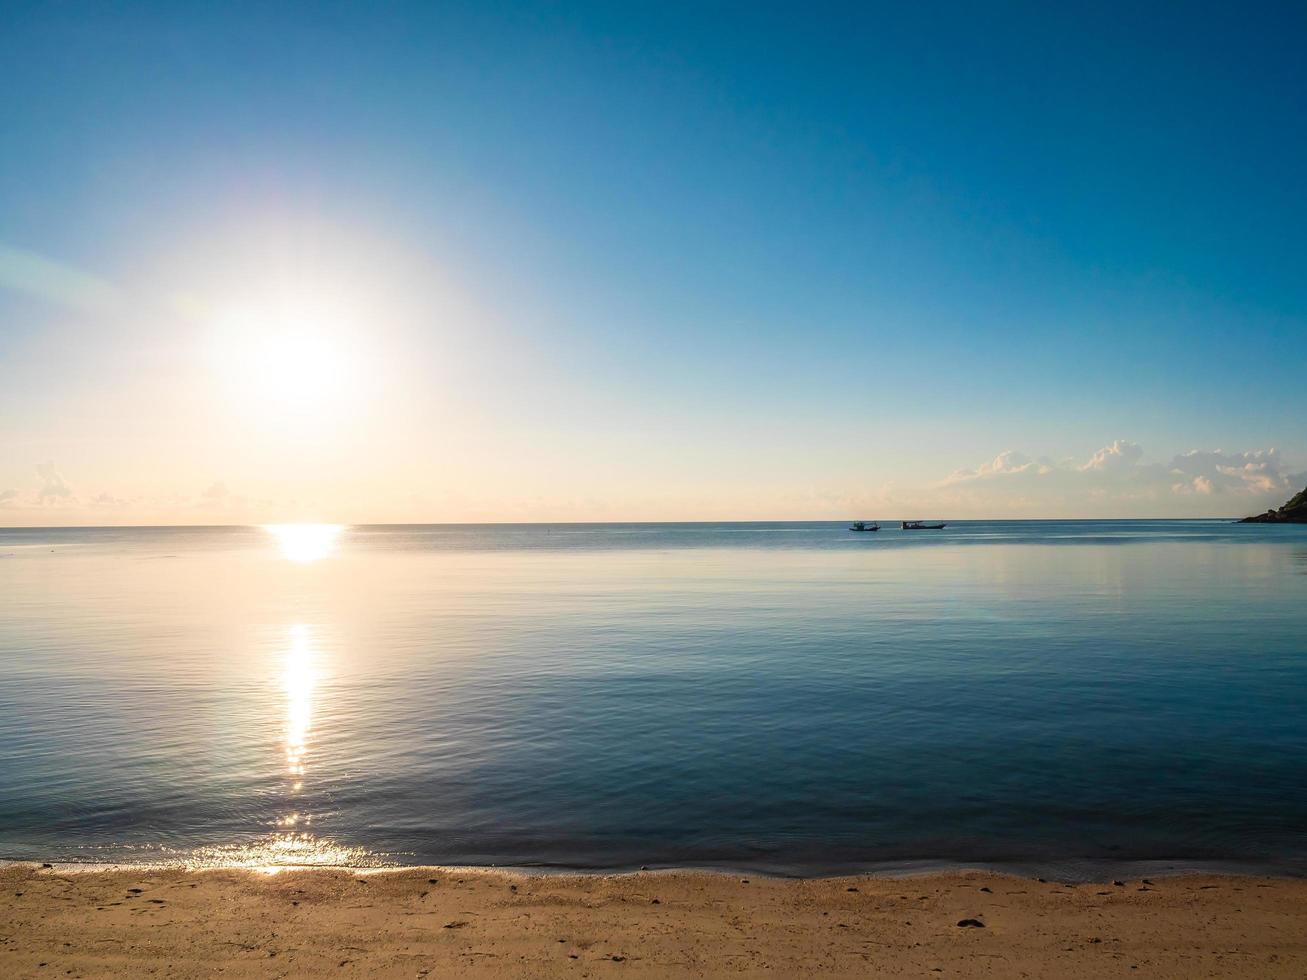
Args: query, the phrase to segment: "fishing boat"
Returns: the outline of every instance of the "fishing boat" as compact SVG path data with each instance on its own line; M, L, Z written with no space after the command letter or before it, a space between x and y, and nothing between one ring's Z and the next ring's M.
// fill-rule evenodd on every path
M850 526L849 530L857 532L874 532L880 530L880 525L877 523L868 524L861 521L856 521Z
M946 527L946 523L925 524L920 521L901 521L901 530L938 530Z

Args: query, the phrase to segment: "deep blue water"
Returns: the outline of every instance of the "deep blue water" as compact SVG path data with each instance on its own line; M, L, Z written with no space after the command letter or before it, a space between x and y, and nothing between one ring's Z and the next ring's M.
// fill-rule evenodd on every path
M0 859L218 863L481 863L583 867L694 865L809 873L931 863L998 863L1070 873L1137 862L1307 873L1307 528L1200 522L958 522L939 532L849 533L843 524L589 525L378 527L272 532L258 528L0 530Z

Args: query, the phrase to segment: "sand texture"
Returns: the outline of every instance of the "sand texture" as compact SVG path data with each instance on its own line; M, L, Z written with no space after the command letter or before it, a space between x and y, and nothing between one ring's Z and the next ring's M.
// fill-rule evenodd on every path
M533 876L489 871L414 869L364 874L340 870L291 871L270 875L244 871L118 870L87 872L12 866L0 870L0 977L625 977L813 976L1004 977L1307 977L1307 881L1195 876L1072 886L977 872L912 877L785 880L702 873L658 872L610 876Z

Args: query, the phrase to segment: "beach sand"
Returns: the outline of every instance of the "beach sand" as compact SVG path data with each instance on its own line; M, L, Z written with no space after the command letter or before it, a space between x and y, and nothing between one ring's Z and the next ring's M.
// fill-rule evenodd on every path
M1307 977L1307 881L1213 876L1191 876L1072 886L976 871L923 876L789 880L707 873L662 872L616 875L528 875L467 869L409 869L365 874L341 870L258 872L118 869L92 872L12 866L0 870L0 977L82 976L365 977L880 976L949 977Z

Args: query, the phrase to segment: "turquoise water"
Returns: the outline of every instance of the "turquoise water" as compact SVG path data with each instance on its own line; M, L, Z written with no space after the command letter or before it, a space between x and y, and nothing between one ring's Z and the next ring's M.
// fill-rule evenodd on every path
M1010 865L1068 874L1110 866L1223 866L1304 873L1307 856L1307 528L1189 522L958 522L939 532L849 533L843 524L777 524L0 530L0 857L32 860L279 864L481 863L595 868L694 865L805 873L959 863Z

